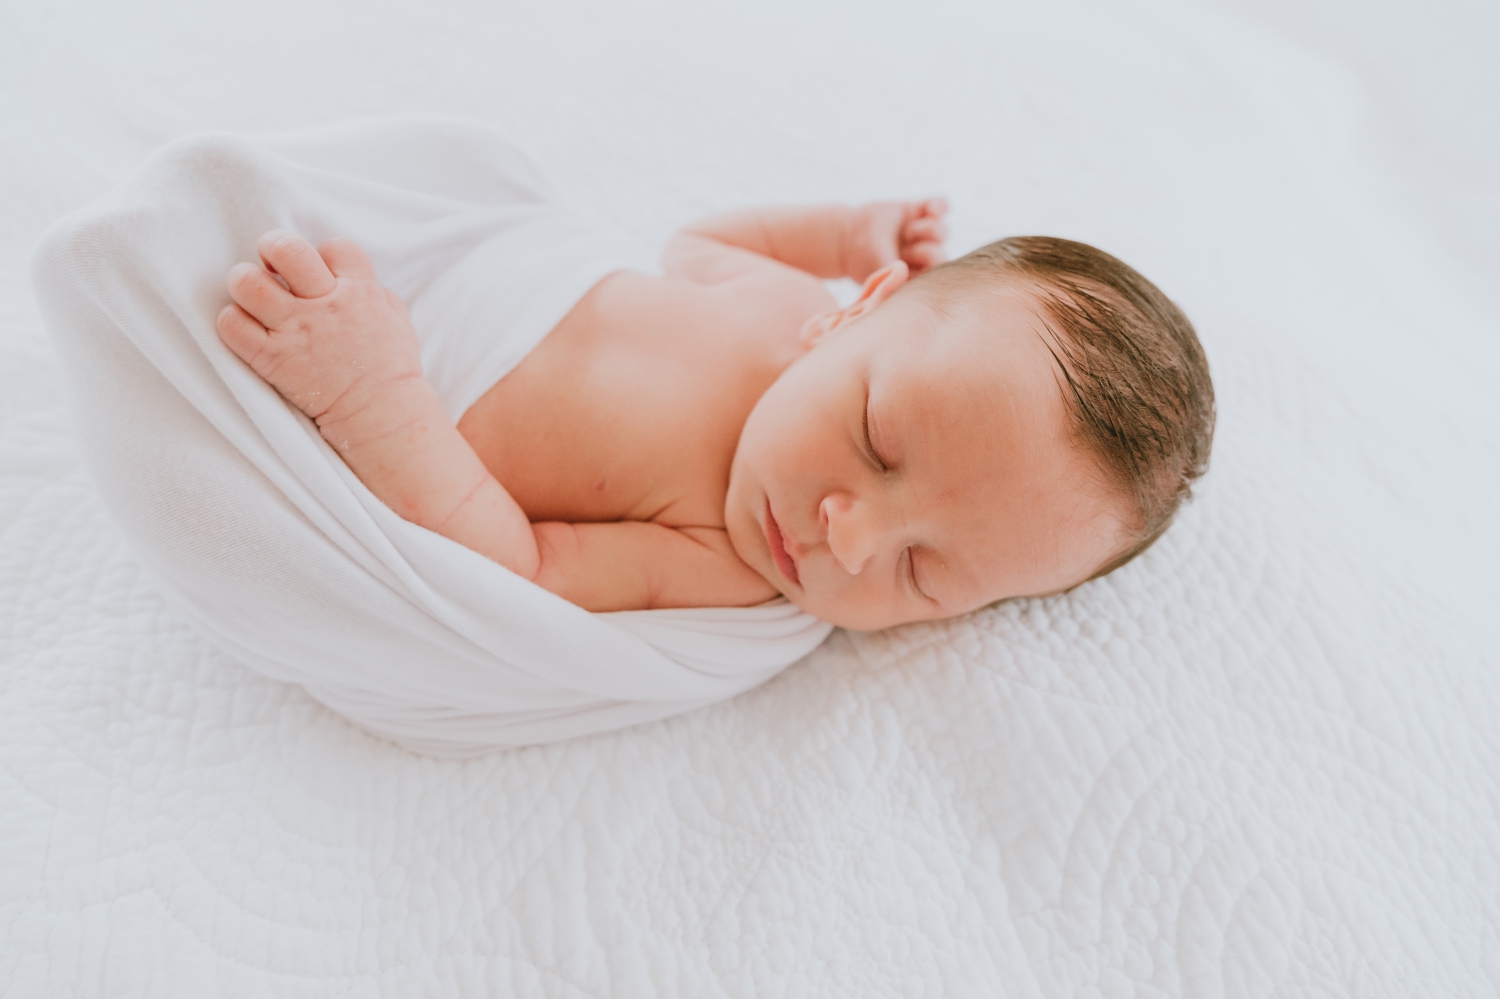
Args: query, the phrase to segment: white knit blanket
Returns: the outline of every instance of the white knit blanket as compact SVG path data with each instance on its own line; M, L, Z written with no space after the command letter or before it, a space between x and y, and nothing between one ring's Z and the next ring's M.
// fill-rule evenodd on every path
M455 754L561 739L657 719L728 698L764 681L813 649L832 629L782 600L750 608L588 614L479 555L396 516L364 487L306 419L228 351L213 331L228 266L254 256L257 235L275 226L296 229L316 242L347 233L367 247L384 281L408 302L423 344L423 367L454 419L519 362L596 281L623 266L653 266L618 230L555 203L546 183L518 149L493 129L466 123L397 119L253 140L218 135L180 140L151 158L130 182L52 228L40 247L35 268L37 294L73 381L76 423L102 497L165 591L220 649L278 679L298 683L324 703L374 731L430 753Z

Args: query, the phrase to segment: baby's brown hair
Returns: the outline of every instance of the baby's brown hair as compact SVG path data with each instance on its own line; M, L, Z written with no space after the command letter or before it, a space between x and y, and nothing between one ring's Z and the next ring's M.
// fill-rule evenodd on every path
M1050 237L1006 237L931 270L910 286L941 297L999 279L1022 282L1037 293L1051 341L1048 345L1062 370L1078 437L1100 462L1104 473L1133 506L1137 519L1134 541L1093 574L1100 577L1131 560L1160 537L1191 493L1191 483L1207 470L1215 423L1214 393L1206 358L1191 322L1155 285L1117 258L1086 244Z

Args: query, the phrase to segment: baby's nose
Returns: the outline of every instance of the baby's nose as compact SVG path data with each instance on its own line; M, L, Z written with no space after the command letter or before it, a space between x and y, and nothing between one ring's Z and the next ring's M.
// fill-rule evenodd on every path
M869 522L869 511L847 494L835 493L824 498L819 510L830 551L839 564L851 575L858 575L874 556L879 534Z

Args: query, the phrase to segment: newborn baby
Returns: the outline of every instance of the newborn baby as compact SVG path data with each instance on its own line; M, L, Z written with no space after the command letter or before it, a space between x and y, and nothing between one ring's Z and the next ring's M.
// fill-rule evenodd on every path
M446 536L589 611L757 604L782 594L809 614L858 630L957 615L1008 597L1057 593L1122 565L1161 535L1207 462L1215 414L1207 364L1191 324L1159 290L1123 263L1089 246L1049 237L1009 238L943 264L945 203L935 201L749 211L710 219L677 233L664 252L662 278L618 270L595 285L525 359L453 423L422 373L418 339L404 306L353 241L337 238L316 249L297 234L273 230L259 240L260 263L235 266L217 331L231 349L311 419L368 489L404 518ZM845 276L863 283L857 300L840 309L822 281Z

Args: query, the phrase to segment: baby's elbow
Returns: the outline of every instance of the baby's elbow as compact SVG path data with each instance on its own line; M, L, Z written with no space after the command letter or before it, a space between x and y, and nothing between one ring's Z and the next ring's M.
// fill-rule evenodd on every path
M622 548L622 535L628 538L647 526L636 524L572 524L555 522L533 524L539 558L538 571L530 580L544 589L591 612L608 612L645 609L652 606L653 591L644 581L652 574L643 570L638 550L627 544Z
M565 599L572 600L570 593L574 588L571 584L579 561L580 540L574 524L562 522L541 522L532 524L538 555L536 571L529 579L540 587Z

